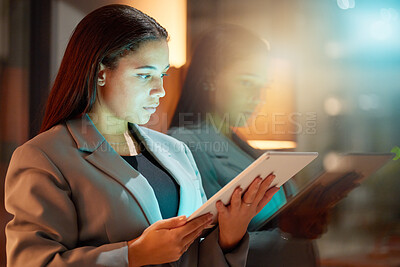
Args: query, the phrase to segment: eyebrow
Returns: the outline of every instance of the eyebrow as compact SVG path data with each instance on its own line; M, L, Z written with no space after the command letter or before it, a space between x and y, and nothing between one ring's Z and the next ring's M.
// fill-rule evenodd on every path
M257 75L250 73L241 73L243 74L238 74L243 77L243 76L246 77L250 77L260 80L262 80L263 83L265 83L269 81L269 79L267 78L265 79L258 75Z
M255 77L259 78L260 76L255 74L249 73L242 73L239 75L244 76L248 76Z
M146 65L138 67L135 69L149 69L156 70L158 69L154 66L150 65ZM164 70L169 68L170 66L170 64L168 64L164 69Z

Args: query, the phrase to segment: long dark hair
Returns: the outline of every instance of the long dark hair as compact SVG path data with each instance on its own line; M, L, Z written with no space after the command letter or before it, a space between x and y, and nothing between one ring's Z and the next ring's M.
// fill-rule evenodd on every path
M81 116L92 108L96 98L98 73L100 63L111 69L116 67L119 59L131 51L135 51L143 42L154 40L168 40L168 32L151 17L132 7L118 4L104 6L95 10L82 19L75 29L68 44L56 78L47 102L46 109L40 132L46 131L52 127L69 119Z
M269 50L269 46L267 42L248 30L237 25L223 24L215 27L204 34L197 44L192 57L182 89L181 96L177 106L170 126L175 127L184 126L180 120L180 114L188 114L192 115L192 120L188 120L189 124L195 124L205 119L207 113L215 111L214 101L215 97L215 90L219 89L214 87L212 83L222 70L234 62L248 58L251 55L260 55L267 54Z

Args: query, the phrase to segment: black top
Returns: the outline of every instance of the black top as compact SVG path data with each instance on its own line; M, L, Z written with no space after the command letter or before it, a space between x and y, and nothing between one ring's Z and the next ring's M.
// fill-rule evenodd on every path
M169 218L177 216L178 212L179 204L179 186L175 180L154 158L145 148L142 144L141 146L141 154L134 156L122 156L122 158L128 162L132 167L144 176L152 187L154 191L159 204L160 209L163 219Z

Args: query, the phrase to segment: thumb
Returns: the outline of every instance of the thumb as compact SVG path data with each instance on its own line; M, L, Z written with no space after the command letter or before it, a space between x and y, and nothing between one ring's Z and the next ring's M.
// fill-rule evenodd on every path
M156 229L170 229L179 227L183 225L187 222L187 219L185 215L181 215L183 216L175 217L171 218L162 220L157 222L155 226Z

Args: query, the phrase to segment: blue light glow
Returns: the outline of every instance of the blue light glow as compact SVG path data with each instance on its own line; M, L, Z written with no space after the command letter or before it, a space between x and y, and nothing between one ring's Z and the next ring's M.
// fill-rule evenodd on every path
M387 8L382 8L380 12L380 19L372 23L370 28L372 37L377 40L386 40L390 38L392 36L393 32L393 25L398 19L398 14L396 10L392 8L386 9Z
M337 0L337 4L339 7L340 8L344 10L354 8L355 6L355 0Z

